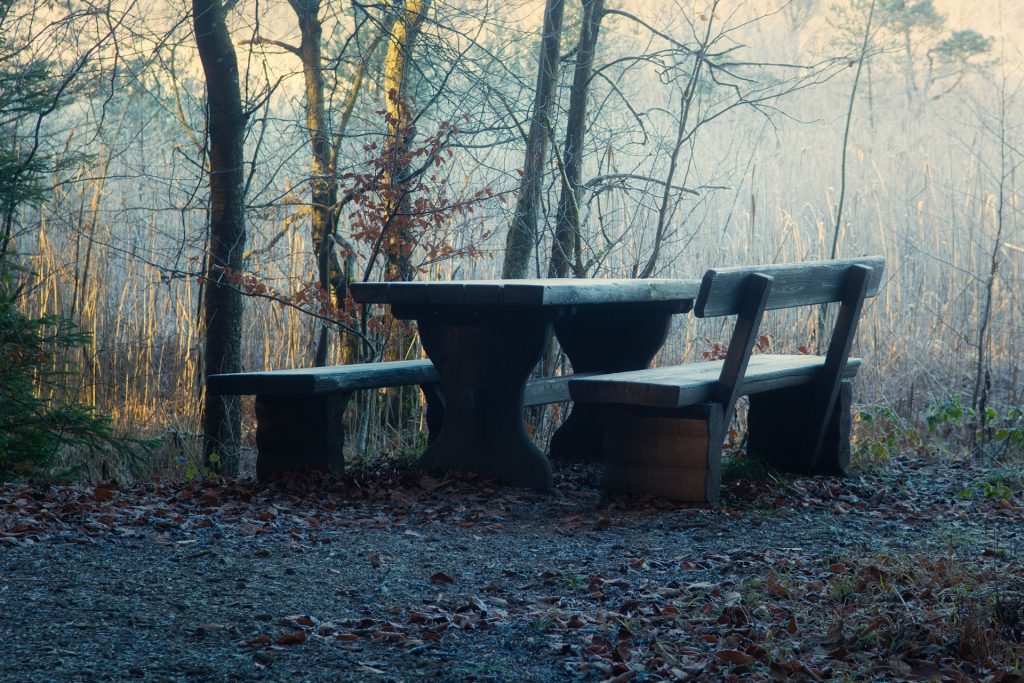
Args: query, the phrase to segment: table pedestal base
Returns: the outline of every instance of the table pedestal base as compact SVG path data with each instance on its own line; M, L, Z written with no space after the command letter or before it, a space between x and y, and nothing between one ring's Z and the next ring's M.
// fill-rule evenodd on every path
M658 310L632 304L617 309L607 306L593 312L581 311L570 319L555 325L558 340L572 364L574 373L609 373L645 369L662 346L669 332L673 311ZM604 419L601 405L590 404L574 404L570 414L552 437L549 452L551 459L594 461L603 458Z
M422 344L440 374L445 399L444 420L437 438L425 451L421 462L428 467L471 470L515 486L543 489L552 488L552 470L549 462L531 440L525 429L523 414L523 395L528 375L540 359L551 332L551 323L541 320L493 320L474 321L463 324L419 319L419 331Z

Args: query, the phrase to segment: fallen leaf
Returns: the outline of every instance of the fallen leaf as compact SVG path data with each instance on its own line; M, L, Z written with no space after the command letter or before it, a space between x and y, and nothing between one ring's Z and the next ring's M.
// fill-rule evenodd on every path
M244 641L244 646L254 646L261 645L270 644L272 641L270 637L266 635L260 635Z
M755 661L753 657L745 653L738 650L721 650L716 653L716 657L726 662L733 664L746 666L751 664Z
M303 645L307 640L307 636L306 631L299 631L284 634L276 640L276 644L280 646Z

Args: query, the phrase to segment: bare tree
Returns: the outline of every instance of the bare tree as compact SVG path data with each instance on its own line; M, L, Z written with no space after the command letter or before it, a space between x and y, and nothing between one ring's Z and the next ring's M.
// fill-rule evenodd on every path
M587 101L601 21L604 15L604 0L584 0L582 21L576 51L576 61L571 89L564 144L560 162L562 181L556 219L556 227L548 273L548 277L566 277L573 267L578 278L584 275L581 259L580 225L581 174L586 126Z
M559 54L564 10L564 0L546 0L537 81L520 187L514 214L507 236L502 276L506 278L524 278L529 276L529 262L537 241L538 230L537 221L540 203L544 168L548 160L548 144L551 133L555 94L558 77Z
M237 58L226 21L230 6L218 0L192 0L194 34L207 83L210 206L207 279L205 303L205 375L241 371L241 348L242 294L230 282L231 275L241 270L246 237L245 231L243 190L245 181L243 147L246 117L242 105ZM240 442L240 402L238 396L211 396L207 394L204 406L204 457L208 466L226 474L237 474Z

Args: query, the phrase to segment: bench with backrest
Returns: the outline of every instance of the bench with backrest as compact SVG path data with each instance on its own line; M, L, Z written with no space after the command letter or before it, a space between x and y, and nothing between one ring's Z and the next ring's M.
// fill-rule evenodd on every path
M877 292L885 264L881 257L855 259L709 270L704 276L693 313L700 318L735 315L736 321L724 360L570 379L569 386L573 401L605 404L605 488L611 492L643 493L693 502L716 502L719 490L722 448L738 397L749 396L747 452L789 472L843 474L849 465L852 382L862 361L848 358L864 300ZM764 311L837 302L841 303L826 355L753 354Z
M214 395L255 395L257 459L257 477L264 480L281 472L314 469L330 469L340 473L344 467L344 411L356 391L418 384L425 398L428 442L438 433L444 413L444 405L438 373L430 360L412 360L271 371L216 374L207 378L207 391ZM525 407L569 401L567 376L532 379L527 384L524 396Z

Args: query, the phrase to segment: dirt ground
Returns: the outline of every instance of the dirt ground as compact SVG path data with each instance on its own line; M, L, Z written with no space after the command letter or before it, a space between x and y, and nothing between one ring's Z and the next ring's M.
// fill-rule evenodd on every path
M516 490L471 477L432 475L393 465L360 468L342 478L313 476L263 487L249 480L119 486L0 485L0 679L6 681L360 681L963 680L1020 681L1024 659L1024 491L1004 466L910 458L888 462L883 471L840 479L770 477L726 483L720 508L690 508L661 501L602 497L599 467L574 465L557 470L555 494Z

